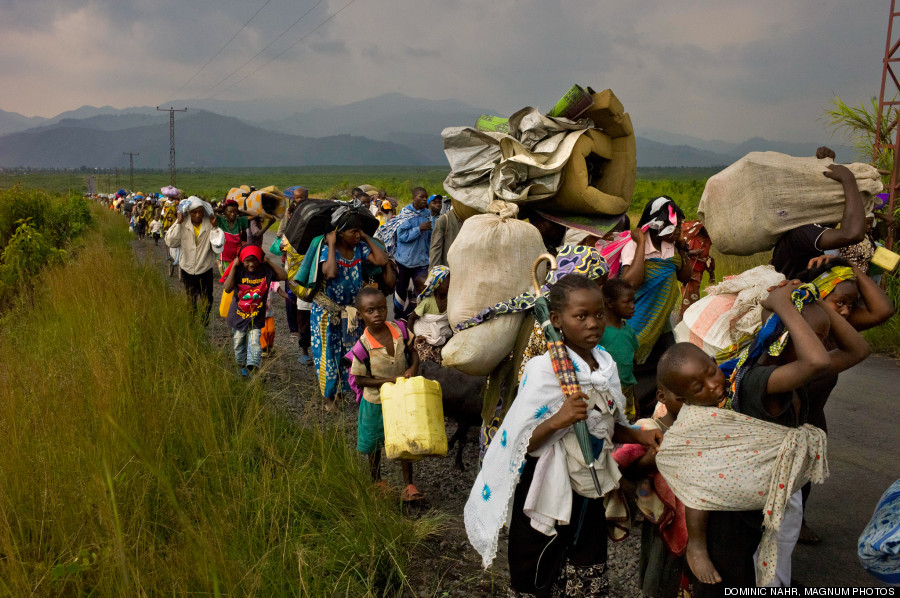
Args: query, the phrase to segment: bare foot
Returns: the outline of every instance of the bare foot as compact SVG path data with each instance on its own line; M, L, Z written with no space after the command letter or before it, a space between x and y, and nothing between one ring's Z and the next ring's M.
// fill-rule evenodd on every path
M691 570L698 581L705 584L716 584L723 581L712 563L706 550L702 547L689 541L686 552L686 559Z
M325 398L325 410L330 413L337 411L338 407L335 398Z
M804 519L802 524L798 539L798 542L804 544L817 544L821 542L821 538L813 530L809 528L807 524Z

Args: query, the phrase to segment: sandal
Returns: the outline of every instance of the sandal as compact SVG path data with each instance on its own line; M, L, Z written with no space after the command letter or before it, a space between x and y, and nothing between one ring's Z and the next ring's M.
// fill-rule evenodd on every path
M380 480L374 483L375 492L384 497L390 496L392 493L392 489L384 480Z
M401 501L406 503L410 503L425 500L424 494L423 494L412 484L410 484L401 491Z

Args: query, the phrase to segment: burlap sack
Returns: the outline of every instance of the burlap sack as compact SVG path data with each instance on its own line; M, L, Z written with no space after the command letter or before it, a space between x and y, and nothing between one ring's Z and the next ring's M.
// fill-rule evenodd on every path
M545 251L543 240L534 225L516 219L517 207L503 202L493 202L490 208L493 213L477 215L466 219L447 256L451 273L448 300L448 315L451 327L474 316L484 309L517 296L531 288L531 267L535 259ZM505 315L453 335L442 351L443 364L473 375L485 375L491 372L511 350L523 318L522 314Z
M703 221L715 247L724 254L747 255L771 249L782 234L803 225L838 223L842 218L845 201L842 185L821 174L833 163L830 159L800 158L774 152L751 152L707 181L698 209L698 216ZM874 196L884 189L876 168L866 164L854 163L845 165L855 174L866 212L874 206Z

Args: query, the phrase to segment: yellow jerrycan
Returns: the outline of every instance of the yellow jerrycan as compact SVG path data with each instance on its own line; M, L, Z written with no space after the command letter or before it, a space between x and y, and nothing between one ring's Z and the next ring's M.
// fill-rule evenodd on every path
M441 387L438 382L419 376L411 378L398 378L396 382L383 384L380 391L385 437L385 453L387 458L412 460L427 456L441 456L446 455L448 448L443 412Z

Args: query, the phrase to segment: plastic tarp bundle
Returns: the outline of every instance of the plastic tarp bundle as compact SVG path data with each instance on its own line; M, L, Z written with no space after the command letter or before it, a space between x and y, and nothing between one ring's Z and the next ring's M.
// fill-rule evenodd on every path
M794 157L775 152L751 152L721 172L708 179L698 209L698 216L703 222L715 247L724 254L747 255L771 249L782 234L800 226L810 224L830 224L840 222L843 216L845 197L841 184L824 176L823 173L834 161L812 157ZM884 189L877 169L868 164L854 163L846 165L855 176L866 211L871 210L875 202L875 196Z
M677 342L689 342L699 347L711 356L739 341L743 336L753 334L759 329L762 319L762 310L761 303L768 295L768 288L775 286L785 279L784 275L778 272L770 264L753 268L738 275L726 277L720 284L706 287L707 295L692 305L685 311L683 319L675 328L674 333Z
M450 127L442 132L444 148L451 170L443 185L454 200L454 205L464 206L460 214L485 213L493 200L501 200L521 205L534 203L549 211L589 214L620 214L630 206L636 172L634 137L630 119L610 90L592 94L593 106L578 120L548 117L530 107L522 108L508 119L508 133L481 130L470 127Z

